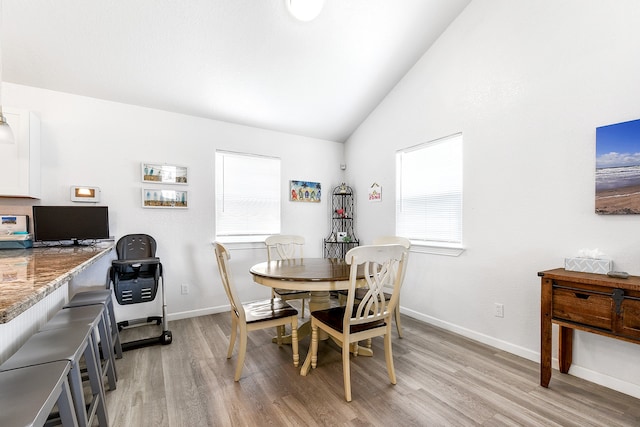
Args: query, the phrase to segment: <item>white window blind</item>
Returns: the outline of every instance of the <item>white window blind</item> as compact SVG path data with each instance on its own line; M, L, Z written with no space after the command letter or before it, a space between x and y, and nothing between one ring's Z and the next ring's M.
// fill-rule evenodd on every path
M462 246L462 134L457 134L399 151L396 155L396 234L406 237L414 241L421 241L429 245L445 245Z
M244 236L276 234L280 233L280 208L281 204L280 173L280 159L276 158L230 152L216 151L215 171L216 211L216 236Z

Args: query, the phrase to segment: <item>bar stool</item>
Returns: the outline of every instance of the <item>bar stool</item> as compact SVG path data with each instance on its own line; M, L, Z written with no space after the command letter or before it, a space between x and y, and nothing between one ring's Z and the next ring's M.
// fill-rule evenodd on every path
M34 366L56 361L66 361L70 362L68 378L78 423L82 427L91 426L96 416L101 427L108 427L108 415L106 410L104 390L101 371L99 367L98 357L95 352L97 348L93 342L94 328L90 325L76 323L67 328L40 331L31 336L19 350L0 366L0 372L8 371L19 368ZM92 398L87 408L84 394L80 364L83 355L87 370Z
M53 408L57 404L61 422L64 427L77 427L78 423L69 388L68 377L70 366L69 361L57 361L34 366L21 368L0 372L0 426L44 426Z
M75 294L64 308L84 306L100 304L104 305L105 309L110 321L111 340L114 346L115 357L120 360L123 356L122 351L122 347L120 339L118 326L116 321L112 296L112 292L109 288L102 290L95 290L79 292Z
M100 344L102 351L101 353L96 346L96 354L100 354L100 364L102 376L107 376L110 391L116 389L117 376L113 348L104 306L99 304L97 305L78 307L72 307L60 310L39 330L41 331L66 328L73 326L76 323L90 325L94 330L98 329L98 337L94 332L93 341L95 346Z

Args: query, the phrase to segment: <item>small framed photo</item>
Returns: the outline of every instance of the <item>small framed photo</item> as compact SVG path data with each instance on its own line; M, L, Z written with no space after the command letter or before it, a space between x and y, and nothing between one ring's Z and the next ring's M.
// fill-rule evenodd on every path
M151 163L141 163L142 182L148 183L171 184L181 184L185 185L188 184L188 171L187 167L174 165Z
M371 202L380 202L381 200L381 186L378 184L374 182L369 189L368 194L370 203Z
M345 232L337 232L337 240L338 242L342 242L346 241L347 235L347 233Z
M142 188L142 206L145 208L173 208L184 209L188 208L188 196L187 191L180 191L157 188Z

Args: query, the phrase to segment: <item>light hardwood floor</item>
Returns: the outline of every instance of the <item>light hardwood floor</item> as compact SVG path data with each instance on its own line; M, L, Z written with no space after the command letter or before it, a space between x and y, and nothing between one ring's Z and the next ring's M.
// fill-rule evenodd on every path
M106 392L111 426L190 426L477 426L640 426L640 400L554 370L549 389L540 388L538 364L403 316L404 339L398 339L394 328L393 351L398 383L394 386L388 382L381 339L373 339L374 357L352 357L352 378L353 402L344 401L341 358L337 346L327 343L319 345L318 368L303 378L292 364L290 346L279 347L271 342L272 330L250 332L245 365L240 383L233 382L236 352L230 360L226 359L230 324L229 313L223 313L169 322L174 342L167 346L154 346L125 352L124 358L117 361L119 379L116 390ZM304 361L309 345L309 337L300 342L300 360ZM140 333L141 329L124 331L123 338L127 342L127 334Z

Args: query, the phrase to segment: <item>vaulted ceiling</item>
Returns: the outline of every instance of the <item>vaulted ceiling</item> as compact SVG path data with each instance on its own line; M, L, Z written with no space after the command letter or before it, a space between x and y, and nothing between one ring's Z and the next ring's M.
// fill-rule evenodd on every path
M339 142L344 142L433 43L471 0L327 0L318 18L310 22L301 22L291 16L284 0L2 0L2 79L8 82L246 125Z

